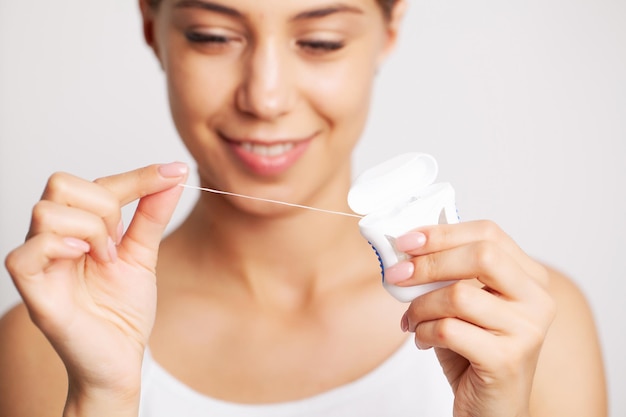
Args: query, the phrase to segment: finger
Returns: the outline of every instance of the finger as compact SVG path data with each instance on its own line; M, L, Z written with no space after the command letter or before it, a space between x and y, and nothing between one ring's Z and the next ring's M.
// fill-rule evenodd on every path
M415 332L415 342L417 347L421 349L428 349L432 347L447 349L460 355L469 361L476 372L480 374L491 378L499 374L501 378L507 379L514 375L524 371L521 367L531 357L536 356L539 347L543 338L533 339L522 337L505 337L499 336L459 319L451 318L424 322L418 325Z
M9 254L4 262L11 276L16 287L28 309L32 321L46 333L64 326L71 321L73 314L74 295L77 283L74 278L78 275L72 274L72 270L78 271L82 266L84 255L90 251L90 247L88 243L72 237L63 237L50 233L43 233L35 236Z
M186 177L188 172L188 168L186 164L178 162L168 164L154 165L148 166L124 173L97 179L95 183L101 185L111 192L116 196L119 205L124 206L131 202L149 195L157 193L168 189L182 182Z
M416 326L423 322L446 318L456 318L488 330L496 334L506 334L517 320L517 317L506 301L475 286L464 282L459 282L423 295L415 299L406 311L405 316L407 320L408 331L415 331Z
M77 208L94 214L103 219L108 235L117 240L118 227L121 217L120 204L116 196L106 189L90 181L65 173L60 172L52 175L49 179L42 197L42 201L48 201L56 203L60 205ZM30 230L28 236L30 237L34 231Z
M71 236L88 242L96 258L102 261L107 262L112 261L115 256L115 249L112 240L109 236L102 218L91 212L76 208L62 205L46 200L40 200L33 209L30 235L35 236L42 233L52 233L61 236Z
M157 193L175 186L186 179L188 172L188 168L186 164L179 162L165 164L155 164L124 173L100 178L94 181L108 190L115 195L120 206L124 206L133 201ZM119 223L116 227L116 232L123 232L119 229ZM117 236L117 242L121 242L121 237Z
M407 279L393 284L403 287L423 284L432 282L447 281L457 279L472 279L476 278L485 285L502 295L510 299L524 299L536 291L537 284L534 280L530 279L517 262L496 244L488 241L480 241L453 248L445 251L432 253L415 257L408 261L413 264L413 274Z
M125 249L129 249L132 245L135 250L136 259L146 267L152 269L156 264L156 258L161 239L166 227L169 222L183 191L183 188L175 186L165 190L145 196L140 200L135 213L126 233L121 245Z
M25 284L32 284L43 278L43 273L55 262L61 260L71 260L80 258L86 253L90 251L90 245L86 242L73 237L64 237L51 233L42 233L33 237L21 246L9 253L5 260L5 265L15 284L22 296L28 295L22 292Z
M415 256L431 253L465 245L478 241L490 241L498 244L532 277L536 279L543 285L547 285L547 273L544 267L526 254L501 228L491 221L482 220L456 224L429 226L420 228L403 236L398 237L395 242L397 249L410 255Z
M415 342L417 347L421 349L428 349L432 347L444 348L455 352L464 357L473 363L483 363L487 361L500 344L497 336L476 326L459 319L453 318L442 319L420 323L415 330Z

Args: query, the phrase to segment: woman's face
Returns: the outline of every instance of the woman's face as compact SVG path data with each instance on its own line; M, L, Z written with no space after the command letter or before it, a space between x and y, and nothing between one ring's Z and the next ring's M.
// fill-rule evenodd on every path
M349 175L351 152L363 129L366 120L375 73L394 40L397 24L387 21L375 0L164 0L155 11L142 4L147 39L154 49L166 74L170 103L174 121L185 144L197 162L201 180L204 185L240 193L293 201L309 199L334 181L344 184Z

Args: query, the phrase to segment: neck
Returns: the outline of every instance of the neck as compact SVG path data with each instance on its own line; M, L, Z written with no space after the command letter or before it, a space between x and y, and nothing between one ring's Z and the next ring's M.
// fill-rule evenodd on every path
M176 233L184 235L177 243L192 242L193 247L186 243L185 255L191 266L199 271L211 271L192 275L205 277L210 284L219 283L220 287L240 290L261 304L304 305L318 295L365 275L362 271L371 271L371 262L350 262L345 257L346 253L373 261L373 256L364 239L360 236L356 218L257 201L250 202L239 197L202 193L194 209L187 220ZM349 178L332 182L320 195L308 199L303 204L335 211L349 212L346 202Z

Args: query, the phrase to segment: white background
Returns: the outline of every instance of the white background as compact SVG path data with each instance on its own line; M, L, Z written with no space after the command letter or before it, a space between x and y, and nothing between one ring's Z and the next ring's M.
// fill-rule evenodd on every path
M555 0L503 1L411 1L399 49L381 71L370 125L355 155L356 172L402 151L415 150L432 153L440 163L440 178L455 185L461 219L491 218L499 223L528 253L568 273L586 293L598 323L610 386L611 416L626 416L625 306L626 235L625 160L626 156L626 2L622 0ZM162 75L148 49L143 45L135 0L0 1L0 255L21 243L28 227L30 212L51 172L62 169L90 179L156 162L191 160L176 138L168 113ZM4 268L0 274L0 314L19 300ZM193 192L186 192L173 223L180 221L193 201Z

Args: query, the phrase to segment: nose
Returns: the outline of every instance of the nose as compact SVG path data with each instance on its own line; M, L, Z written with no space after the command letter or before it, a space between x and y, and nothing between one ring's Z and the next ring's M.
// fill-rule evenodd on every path
M239 110L262 120L273 120L289 112L295 104L295 90L292 80L292 73L289 68L289 62L288 51L281 51L278 43L269 39L256 45L252 48L248 57L244 61L244 69L241 82L236 94L236 103Z

